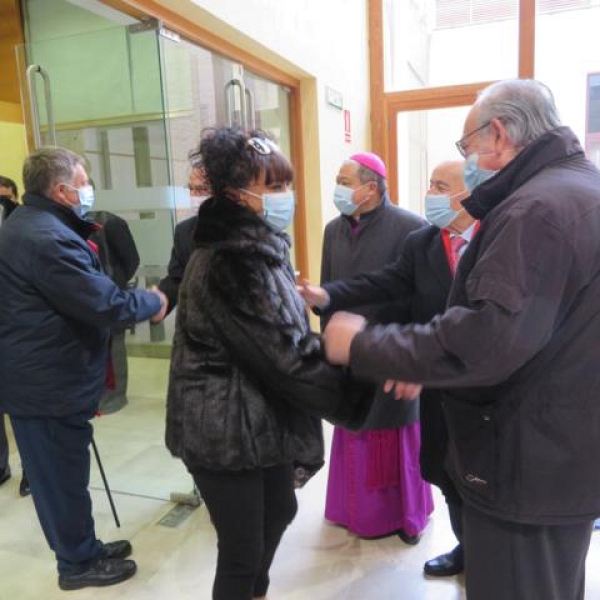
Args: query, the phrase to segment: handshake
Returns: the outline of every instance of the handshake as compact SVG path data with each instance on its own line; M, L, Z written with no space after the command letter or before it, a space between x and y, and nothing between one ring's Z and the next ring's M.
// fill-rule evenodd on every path
M160 307L159 311L150 318L150 322L154 325L163 321L168 311L169 304L168 300L166 296L163 292L159 290L157 286L152 286L148 291L158 296L160 301Z

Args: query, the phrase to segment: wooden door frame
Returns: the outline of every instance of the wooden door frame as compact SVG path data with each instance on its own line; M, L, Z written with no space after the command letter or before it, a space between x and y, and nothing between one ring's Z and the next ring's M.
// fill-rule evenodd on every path
M491 81L390 92L385 91L384 41L383 36L384 27L383 0L368 0L369 38L371 125L371 146L374 152L380 155L388 167L388 184L391 200L397 204L399 192L398 181L398 158L397 154L398 136L396 123L398 114L402 112L460 107L473 104L478 92L489 85ZM533 78L535 58L535 0L519 0L518 78Z

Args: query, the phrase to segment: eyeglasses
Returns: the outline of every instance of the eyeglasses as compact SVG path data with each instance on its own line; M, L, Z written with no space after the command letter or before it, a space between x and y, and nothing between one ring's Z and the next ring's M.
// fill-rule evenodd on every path
M459 140L455 144L457 149L463 158L466 158L466 154L468 145L466 142L470 137L489 126L491 122L490 120L479 127L473 130L465 135Z
M268 155L272 153L277 147L274 143L267 139L257 138L259 137L248 138L247 145L251 148L258 153L262 155Z

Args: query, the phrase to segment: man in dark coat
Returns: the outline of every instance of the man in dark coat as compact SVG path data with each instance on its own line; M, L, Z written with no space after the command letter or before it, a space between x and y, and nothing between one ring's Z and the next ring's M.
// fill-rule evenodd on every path
M159 283L158 287L167 297L169 304L169 312L177 305L179 288L182 281L185 269L194 248L193 238L198 220L197 214L184 220L176 225L174 235L174 241L168 268L168 274ZM206 182L200 164L193 164L190 172L188 186L192 205L199 206L210 193L209 188Z
M434 224L409 233L398 261L379 269L350 279L326 283L322 288L306 285L298 289L308 303L317 313L327 316L338 310L351 309L356 306L386 302L392 304L398 312L397 320L401 322L426 323L445 310L455 268L451 250L454 239L464 240L463 253L475 230L475 220L460 205L460 200L466 197L463 178L463 161L446 161L433 170L425 203L426 212ZM420 461L422 477L440 488L446 499L453 531L460 542L462 535L462 501L444 467L448 436L442 409L442 393L435 389L424 389L421 394L420 409L421 442ZM432 576L449 576L463 572L463 551L460 543L452 551L427 561L424 566L425 573ZM446 212L433 210L443 205L445 200Z
M140 264L140 257L132 234L126 220L111 212L102 210L90 212L88 218L98 224L100 228L91 235L90 239L98 246L99 258L105 273L123 290L127 289ZM100 410L102 414L110 414L122 409L127 403L128 367L125 335L127 328L121 325L112 329L110 343L110 356L114 377L114 386L106 390L100 401Z
M337 426L333 434L325 510L326 519L344 526L353 533L365 537L375 537L397 533L404 543L417 544L433 509L431 489L421 478L418 466L420 439L418 401L400 405L378 391L374 410L364 431L354 433ZM322 260L321 283L353 276L380 268L395 261L400 254L407 235L426 224L419 216L392 204L387 193L387 171L384 163L376 154L365 152L353 155L341 165L337 177L333 201L340 214L325 227ZM353 306L353 311L377 321L386 320L388 316L380 304L368 301L359 306ZM323 316L322 327L326 324L328 317Z
M16 183L11 179L0 175L0 226L13 212L18 207L18 189ZM5 426L4 415L0 413L0 486L11 478L11 471L9 463L9 445ZM19 487L19 492L21 496L26 496L30 494L30 487L24 470Z
M158 287L167 297L169 304L169 312L177 305L180 285L183 279L184 273L194 248L194 235L199 217L195 215L179 222L175 228L173 246L168 267L168 274L159 282ZM210 190L202 169L200 162L194 162L190 171L188 185L190 195L191 205L198 208L210 194ZM194 484L192 491L188 494L177 492L170 493L171 501L195 506L201 503L200 493Z
M24 203L0 229L0 288L3 292L3 309L0 313L0 388L2 392L0 409L10 415L21 458L28 475L36 511L46 538L57 558L60 588L67 590L115 584L135 574L136 563L125 559L133 551L127 540L105 544L96 538L89 490L91 423L105 385L109 330L115 325L162 318L166 311L166 298L158 291L122 290L102 272L98 257L86 241L96 225L78 216L93 203L93 190L89 184L82 158L67 150L56 148L42 148L28 157L22 170L25 187Z
M420 384L449 390L443 403L449 430L449 472L463 499L463 532L467 594L470 600L579 600L584 597L585 563L594 519L600 515L600 471L594 458L600 455L600 369L600 303L600 173L586 158L572 130L561 125L550 90L537 81L508 79L484 89L466 119L463 138L456 144L466 158L465 183L473 194L462 204L472 216L481 220L481 227L460 261L445 314L424 325L365 327L359 316L342 313L333 316L325 335L328 357L336 363L349 363L358 375L397 381L396 395L413 394Z

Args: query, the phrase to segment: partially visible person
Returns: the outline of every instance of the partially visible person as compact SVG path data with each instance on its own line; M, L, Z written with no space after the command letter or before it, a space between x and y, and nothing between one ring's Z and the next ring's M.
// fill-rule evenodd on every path
M325 317L338 310L352 309L356 306L385 302L391 304L398 312L398 320L410 323L427 323L435 316L444 312L456 268L476 229L476 220L462 208L461 201L468 195L463 178L464 161L446 161L434 168L425 200L425 213L431 225L410 233L407 238L400 257L393 263L379 270L363 274L351 279L327 283L322 287L312 286L306 282L298 289L309 305ZM425 574L432 576L451 576L462 572L464 567L463 550L460 541L462 537L462 501L444 466L447 453L448 434L442 408L443 394L437 389L424 389L420 398L420 428L421 434L420 465L422 478L439 487L444 494L448 507L452 529L459 543L453 550L427 561L424 566Z
M8 218L16 207L19 205L18 194L18 189L16 183L8 177L0 176L0 209L1 215L0 222Z
M89 183L82 158L68 150L59 148L41 148L27 158L22 172L25 188L24 205L16 210L0 229L0 287L3 291L3 309L0 313L0 408L10 415L16 440L30 483L35 508L46 538L57 559L59 588L66 590L115 584L133 576L136 569L135 561L125 559L132 551L131 544L125 540L105 544L96 538L89 491L91 424L105 385L109 330L117 324L127 324L150 318L163 319L167 307L166 299L160 291L122 290L102 272L99 258L86 241L97 226L81 217L93 204L93 190Z
M218 557L212 596L214 600L245 600L266 596L271 564L284 531L296 515L295 479L302 472L301 484L323 465L323 437L320 416L352 428L362 425L370 408L371 390L347 378L347 373L328 364L322 356L319 337L311 333L304 304L296 291L294 273L289 260L289 238L283 230L293 222L294 196L289 187L293 175L291 165L272 140L259 131L248 133L235 128L221 127L204 131L198 150L213 195L200 206L193 251L180 288L168 392L166 442L173 456L180 457L196 481L217 533Z
M140 264L140 257L133 237L126 220L111 212L103 210L88 212L88 218L100 226L89 238L97 245L101 264L105 273L113 280L120 289L127 290ZM124 324L112 328L110 340L110 358L112 369L112 386L106 390L100 401L99 409L102 414L110 414L122 409L127 403L128 368L125 337L127 328Z
M175 228L173 245L167 275L159 281L158 288L167 296L169 303L169 313L177 306L179 290L186 267L194 248L193 237L197 225L198 219L197 214L178 223ZM190 194L190 203L198 209L201 205L210 195L210 189L205 176L199 156L192 156L191 167L187 187ZM194 483L191 493L187 494L176 492L171 492L171 501L192 505L198 505L202 500L197 487Z
M420 435L418 400L403 405L386 398L379 388L375 408L366 425L367 431L352 432L338 426L334 429L330 461L325 512L326 519L347 528L351 532L364 537L375 537L396 533L407 544L417 544L433 507L431 489L421 478L418 466ZM400 255L407 235L426 224L419 216L391 204L387 193L386 168L381 158L372 153L359 153L352 156L340 166L333 200L341 214L326 226L323 242L321 284L351 277L380 268L395 261ZM351 309L373 321L388 320L380 304L368 300ZM403 318L393 309L393 318ZM329 319L326 315L322 320L322 328Z
M177 305L179 288L187 264L194 248L193 237L199 217L195 215L178 223L174 232L174 241L168 268L168 274L159 282L158 287L168 298L170 311ZM192 163L188 184L192 205L199 207L210 195L210 189L203 171L200 158L196 157Z
M357 315L335 313L324 336L328 358L370 378L393 380L396 396L410 395L421 385L445 389L444 409L449 431L449 472L463 500L463 533L467 597L471 600L581 600L585 593L585 565L594 519L600 516L600 471L594 458L600 455L600 369L600 309L600 172L588 159L573 132L561 123L550 89L536 80L505 80L484 88L467 116L458 148L466 159L464 177L471 194L462 206L482 224L459 263L445 313L422 325L367 326Z
M18 189L16 184L13 180L0 175L0 226L13 212L18 205ZM4 413L0 413L0 486L10 479L12 474L9 462L9 448L4 417ZM19 486L19 494L23 497L28 496L30 492L29 482L23 469L21 480Z

